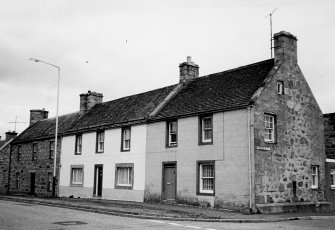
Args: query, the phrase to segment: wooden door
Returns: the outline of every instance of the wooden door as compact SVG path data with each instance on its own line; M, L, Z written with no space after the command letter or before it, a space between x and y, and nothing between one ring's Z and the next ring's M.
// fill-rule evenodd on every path
M175 200L176 198L176 164L165 164L163 168L163 200Z

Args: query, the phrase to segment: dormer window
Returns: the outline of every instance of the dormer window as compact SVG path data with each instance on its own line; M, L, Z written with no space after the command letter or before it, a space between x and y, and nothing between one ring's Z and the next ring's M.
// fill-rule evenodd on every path
M277 93L280 95L284 94L284 85L283 81L277 81Z

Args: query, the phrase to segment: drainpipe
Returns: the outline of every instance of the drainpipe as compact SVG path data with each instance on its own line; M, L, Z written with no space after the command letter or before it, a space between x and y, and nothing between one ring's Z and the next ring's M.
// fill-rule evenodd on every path
M249 170L249 207L251 212L252 210L252 197L253 193L252 192L252 170L251 147L251 112L252 106L249 106L248 109L248 152Z

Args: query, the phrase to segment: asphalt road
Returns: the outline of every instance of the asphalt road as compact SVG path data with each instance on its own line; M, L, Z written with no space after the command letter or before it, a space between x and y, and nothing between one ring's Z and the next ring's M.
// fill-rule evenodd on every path
M171 221L151 220L132 218L120 217L68 209L31 204L6 201L0 201L0 229L3 230L36 230L40 229L47 230L73 230L78 229L83 230L102 229L106 230L123 229L137 229L141 230L148 229L165 229L178 230L197 229L201 230L238 229L307 229L313 230L318 229L335 229L335 216L327 217L320 217L316 220L299 220L282 222L264 223L220 223L198 222Z

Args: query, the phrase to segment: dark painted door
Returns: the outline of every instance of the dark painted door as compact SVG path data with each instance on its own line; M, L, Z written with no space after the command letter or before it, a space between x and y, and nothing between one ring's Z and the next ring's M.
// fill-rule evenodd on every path
M35 177L36 173L35 172L31 172L33 173L30 173L30 194L33 195L35 194Z
M164 184L163 185L163 200L175 200L176 196L176 165L174 164L164 165L164 169L163 180Z
M95 172L94 189L94 196L99 197L103 196L102 195L102 189L103 173L103 166L101 165L96 165L95 168Z

